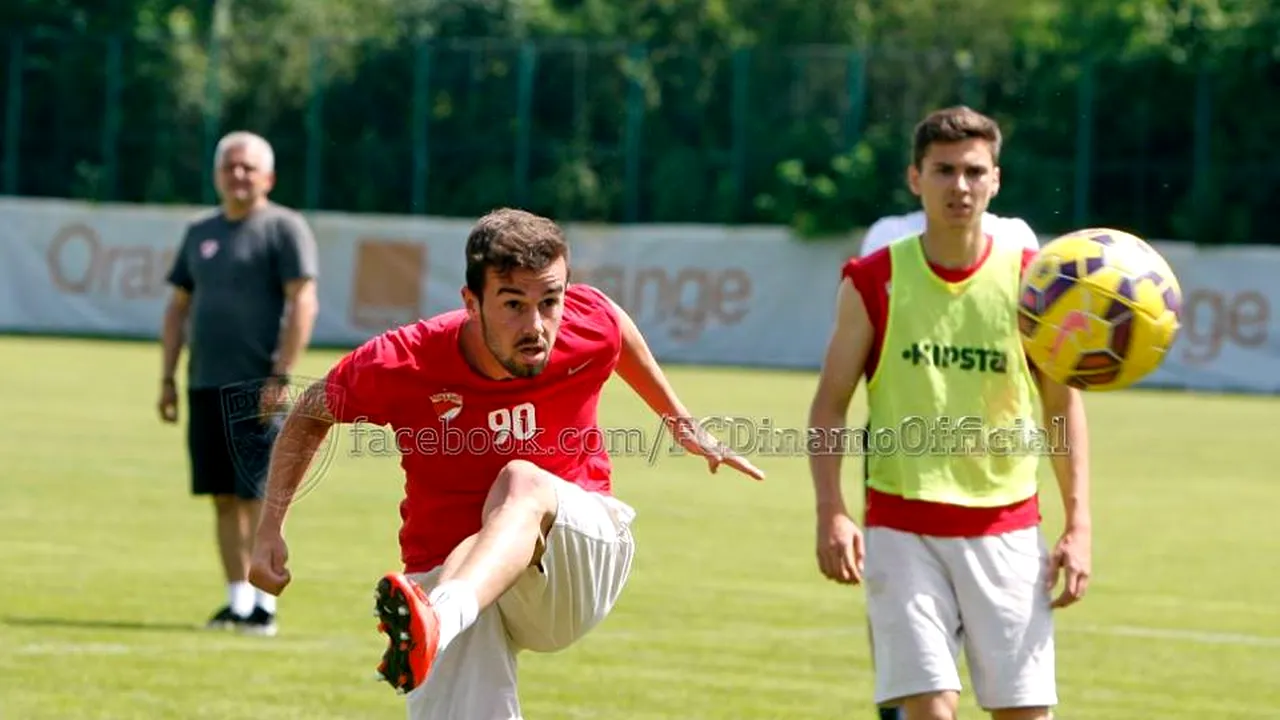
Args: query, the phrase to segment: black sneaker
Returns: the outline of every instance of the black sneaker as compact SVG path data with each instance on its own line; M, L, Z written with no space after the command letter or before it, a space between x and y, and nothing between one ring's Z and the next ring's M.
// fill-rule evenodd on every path
M277 634L278 628L275 615L258 606L253 611L248 617L240 621L237 628L241 633L271 637Z
M247 618L236 615L232 610L229 604L220 609L209 619L205 625L206 629L215 630L227 630L236 628L247 620Z

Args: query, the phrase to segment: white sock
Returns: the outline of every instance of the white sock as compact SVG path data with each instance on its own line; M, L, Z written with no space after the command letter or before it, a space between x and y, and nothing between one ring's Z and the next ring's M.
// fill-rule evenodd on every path
M275 614L277 608L277 597L259 589L256 589L256 605L269 613Z
M447 581L434 588L428 595L428 599L439 617L439 640L438 651L442 651L451 641L475 622L479 613L478 600L475 592L467 583L460 581Z
M232 612L238 616L245 617L251 614L254 607L254 587L246 581L228 583L228 601Z

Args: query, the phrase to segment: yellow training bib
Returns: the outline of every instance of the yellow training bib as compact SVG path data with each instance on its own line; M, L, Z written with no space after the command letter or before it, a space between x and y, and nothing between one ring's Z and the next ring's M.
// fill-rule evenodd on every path
M1038 417L1039 393L1022 349L1017 326L1017 298L1020 282L1022 249L993 242L987 261L963 283L948 283L929 269L919 237L892 244L887 323L878 365L868 384L870 423L866 452L868 485L875 490L907 498L974 507L995 507L1023 501L1036 493L1039 455L1046 450Z

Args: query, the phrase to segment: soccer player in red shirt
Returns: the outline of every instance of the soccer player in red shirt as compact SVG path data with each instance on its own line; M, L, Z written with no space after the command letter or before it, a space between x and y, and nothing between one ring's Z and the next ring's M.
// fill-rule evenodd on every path
M468 236L463 308L381 334L341 359L286 419L271 465L268 500L257 534L251 577L256 586L278 595L290 581L283 527L286 511L313 456L334 423L367 423L394 428L406 478L400 541L404 572L388 574L377 583L377 612L390 643L378 672L400 692L407 692L410 718L495 720L521 717L516 685L516 652L525 649L549 653L566 648L609 615L630 575L634 544L630 528L635 510L612 495L610 460L596 416L602 386L616 372L663 420L685 449L706 459L713 473L721 463L760 480L764 474L700 429L669 384L635 324L624 311L594 287L569 282L569 252L562 231L552 220L505 208L481 218Z

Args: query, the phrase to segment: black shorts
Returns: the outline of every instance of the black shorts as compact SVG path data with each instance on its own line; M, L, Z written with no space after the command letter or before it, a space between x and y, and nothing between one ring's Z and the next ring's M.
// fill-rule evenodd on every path
M257 408L257 387L248 385L188 390L188 444L191 472L192 495L233 495L242 499L263 499L265 492L271 449L279 430L281 418L264 418Z

